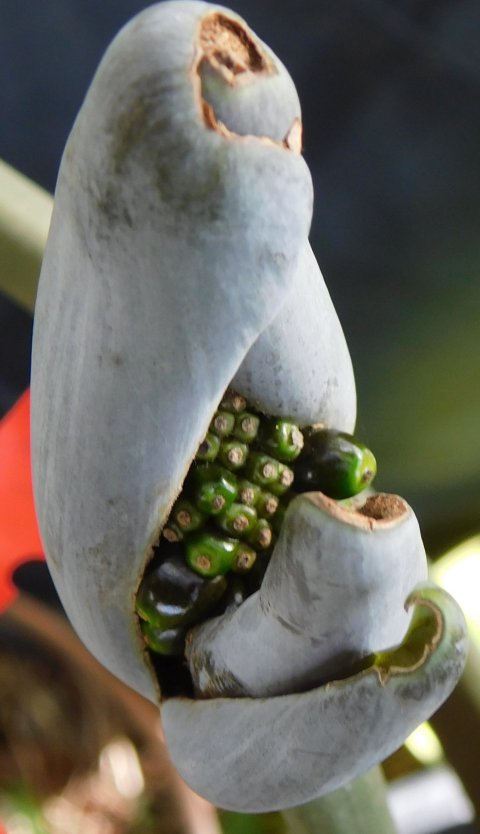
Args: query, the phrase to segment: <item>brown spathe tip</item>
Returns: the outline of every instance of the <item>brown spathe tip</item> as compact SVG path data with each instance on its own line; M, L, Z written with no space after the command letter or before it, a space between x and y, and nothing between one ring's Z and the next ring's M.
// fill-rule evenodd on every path
M199 41L200 50L203 54L202 60L208 61L224 78L229 84L233 85L241 81L245 83L249 75L272 72L273 68L271 63L255 41L249 31L238 21L232 19L221 13L215 13L204 18L201 25Z
M407 509L405 502L399 496L385 493L378 493L368 497L365 503L357 510L360 514L378 521L388 521L397 519L406 513Z

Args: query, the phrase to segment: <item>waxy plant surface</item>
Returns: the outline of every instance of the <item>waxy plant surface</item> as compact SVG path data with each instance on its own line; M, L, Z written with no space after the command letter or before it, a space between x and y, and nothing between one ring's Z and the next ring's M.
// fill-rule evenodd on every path
M260 414L291 419L302 428L319 424L351 434L355 421L356 403L352 367L344 335L308 241L313 202L311 177L301 153L301 112L294 84L280 61L232 11L200 2L172 1L149 7L121 31L104 56L69 137L59 175L53 219L42 269L36 312L32 372L32 450L35 496L42 538L52 574L70 620L92 653L122 680L153 701L160 700L159 684L135 614L135 594L192 462L226 390L231 386ZM367 513L342 506L319 493L306 493L291 501L261 589L239 607L201 625L186 638L196 697L172 696L161 707L171 758L192 787L215 803L232 809L262 811L298 804L342 785L393 751L448 696L462 670L465 648L465 624L456 604L441 591L425 584L427 562L413 511L397 496L383 496ZM412 591L408 613L403 603Z

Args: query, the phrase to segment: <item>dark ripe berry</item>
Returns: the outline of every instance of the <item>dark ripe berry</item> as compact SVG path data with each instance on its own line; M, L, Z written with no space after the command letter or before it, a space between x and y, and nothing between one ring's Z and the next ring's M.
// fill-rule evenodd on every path
M226 590L226 580L220 576L213 579L204 579L187 567L182 547L171 547L160 563L153 560L141 582L136 601L136 610L139 616L157 630L164 630L179 626L187 626L198 620L206 610L216 604Z

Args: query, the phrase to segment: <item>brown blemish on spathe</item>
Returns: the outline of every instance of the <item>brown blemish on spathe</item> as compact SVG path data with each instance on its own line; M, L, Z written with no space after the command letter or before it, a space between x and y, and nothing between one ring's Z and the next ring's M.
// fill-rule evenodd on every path
M426 599L419 593L413 592L407 601L406 608L407 610L413 606L422 606L428 609L430 617L429 626L430 634L424 643L420 643L412 653L410 663L404 664L394 662L397 655L401 658L403 648L405 644L401 644L397 650L392 652L390 662L375 664L372 668L377 674L380 682L383 687L391 677L413 673L423 666L436 649L442 638L444 631L444 623L441 611L431 600ZM388 651L384 655L388 662ZM409 634L404 642L408 643Z
M201 19L197 41L197 50L192 69L195 92L198 98L199 108L206 126L230 141L236 141L256 139L264 144L282 148L298 155L302 153L302 121L296 117L283 141L277 141L267 136L240 135L229 129L217 116L213 107L204 99L202 89L202 71L207 65L230 87L244 87L255 82L258 78L276 74L278 71L275 64L243 21L234 19L222 13L216 12Z
M115 173L120 173L125 160L131 149L140 139L144 134L147 128L152 106L152 102L147 99L144 95L139 93L129 108L120 114L114 127L113 134L112 160Z
M382 493L378 493L368 497L364 505L359 508L358 512L367 517L380 521L394 520L402 516L406 513L406 504L399 496Z

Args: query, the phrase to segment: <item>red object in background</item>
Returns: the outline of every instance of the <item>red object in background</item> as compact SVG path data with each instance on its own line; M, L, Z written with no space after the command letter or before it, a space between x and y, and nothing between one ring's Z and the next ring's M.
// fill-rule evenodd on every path
M17 592L12 580L12 574L19 565L33 557L41 559L43 552L35 513L31 477L30 444L30 393L28 389L0 422L0 612L6 608L16 596Z

